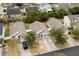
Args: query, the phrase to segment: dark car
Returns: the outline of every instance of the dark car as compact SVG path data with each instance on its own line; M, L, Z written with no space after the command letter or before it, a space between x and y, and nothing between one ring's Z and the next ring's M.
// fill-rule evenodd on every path
M23 43L22 41L23 48L24 50L28 49L28 46L26 41L24 41Z

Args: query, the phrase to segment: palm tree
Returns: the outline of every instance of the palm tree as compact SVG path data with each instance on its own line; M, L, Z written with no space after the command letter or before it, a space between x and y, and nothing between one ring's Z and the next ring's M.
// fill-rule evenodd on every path
M61 29L54 29L50 31L50 36L54 38L55 38L57 44L58 43L62 45L64 45L66 42L67 37L63 34L65 32Z

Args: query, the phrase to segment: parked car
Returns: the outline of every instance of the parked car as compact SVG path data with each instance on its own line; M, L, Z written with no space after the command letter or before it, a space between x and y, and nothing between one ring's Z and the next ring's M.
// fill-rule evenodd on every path
M28 46L26 41L24 41L23 43L22 41L23 48L24 50L28 49Z

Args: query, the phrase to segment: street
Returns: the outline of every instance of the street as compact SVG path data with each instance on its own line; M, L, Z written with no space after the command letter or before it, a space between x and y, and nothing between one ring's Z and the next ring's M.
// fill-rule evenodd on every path
M79 56L79 46L74 46L76 47L73 47L65 49L54 51L42 54L38 55L39 56Z

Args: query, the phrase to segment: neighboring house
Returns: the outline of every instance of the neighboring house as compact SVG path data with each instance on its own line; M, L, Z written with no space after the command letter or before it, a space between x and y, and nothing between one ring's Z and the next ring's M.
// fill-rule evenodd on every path
M3 23L0 22L0 38L4 38L4 34Z
M25 37L23 36L27 34L26 31L26 30L23 22L19 21L21 22L12 23L8 24L10 25L10 36L13 38Z
M7 10L7 14L9 18L19 16L17 15L21 15L21 11L20 8L8 8Z
M69 3L69 5L71 8L75 7L79 7L79 3Z
M68 3L56 3L52 4L54 9L59 10L59 9L63 9L68 10L70 8L70 4Z
M36 7L25 7L26 14L27 13L33 11L38 11L38 8Z
M3 14L4 8L0 6L0 16L4 14L4 12Z
M26 4L23 6L25 7L20 10L24 13L27 13L31 11L38 11L38 6L35 5L37 4Z
M38 21L36 21L30 25L31 30L35 32L36 33L36 37L40 39L46 38L49 37L49 33L45 25L42 23Z
M40 3L39 6L39 10L42 11L50 12L53 11L52 8L52 6L48 3Z
M67 15L69 16L65 16L64 19L64 23L65 27L70 28L75 24L78 22L79 22L79 15Z
M66 35L68 32L65 26L63 26L65 25L61 23L58 19L54 18L50 18L48 22L47 23L47 24L49 28L49 30L54 29L62 29Z
M14 5L11 3L1 3L1 6L4 8L10 8Z

